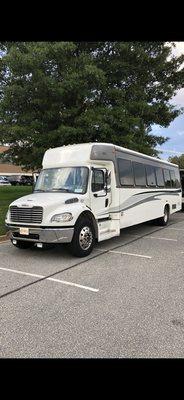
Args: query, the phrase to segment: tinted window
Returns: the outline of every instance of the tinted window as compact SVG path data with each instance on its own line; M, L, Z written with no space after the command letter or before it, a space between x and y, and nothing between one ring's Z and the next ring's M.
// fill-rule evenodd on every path
M148 186L156 186L156 182L155 175L154 167L146 165L146 170L147 182Z
M133 166L134 172L135 182L136 186L146 186L146 179L145 166L143 164L135 162L133 162Z
M175 171L174 170L170 170L171 182L172 187L176 187L176 182Z
M180 188L181 187L181 183L179 169L175 169L174 172L175 170L175 176L176 184L176 188Z
M167 187L171 187L171 184L170 173L168 169L164 169L163 172L164 170L164 176L165 186Z
M92 178L92 192L94 192L99 191L104 189L104 172L101 170L97 170L97 169L93 171Z
M134 181L133 174L132 165L131 161L123 159L118 159L118 165L120 181L121 185L129 186L133 186L134 185Z
M155 168L156 178L156 182L157 186L162 187L166 186L165 185L164 183L163 172L162 168L157 167Z
M181 179L182 193L182 197L184 197L184 174L182 173L183 171L180 172Z

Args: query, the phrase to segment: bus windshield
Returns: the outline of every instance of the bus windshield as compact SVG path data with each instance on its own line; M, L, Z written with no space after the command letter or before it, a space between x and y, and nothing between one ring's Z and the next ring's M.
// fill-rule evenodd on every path
M88 175L88 167L61 167L59 168L54 168L46 169L42 170L37 180L35 187L34 192L65 192L83 194L87 191Z

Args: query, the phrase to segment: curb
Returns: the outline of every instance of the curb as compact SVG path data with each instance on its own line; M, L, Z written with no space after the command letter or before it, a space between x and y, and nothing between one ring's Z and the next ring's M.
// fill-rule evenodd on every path
M9 239L9 232L6 233L8 234L0 236L0 243L6 241L10 240Z

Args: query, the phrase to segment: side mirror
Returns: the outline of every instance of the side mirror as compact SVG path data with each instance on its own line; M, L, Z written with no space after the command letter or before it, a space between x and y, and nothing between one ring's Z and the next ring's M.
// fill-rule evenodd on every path
M101 190L96 193L93 194L93 196L97 198L98 197L102 197L106 196L106 188L105 188Z

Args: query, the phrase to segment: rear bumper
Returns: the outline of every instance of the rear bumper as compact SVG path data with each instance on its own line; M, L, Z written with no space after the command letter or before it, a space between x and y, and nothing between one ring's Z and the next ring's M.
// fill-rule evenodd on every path
M74 227L62 228L39 228L29 227L29 235L20 235L20 226L16 226L6 225L6 227L8 230L10 234L10 239L22 240L27 241L39 243L68 243L72 241L74 231Z

